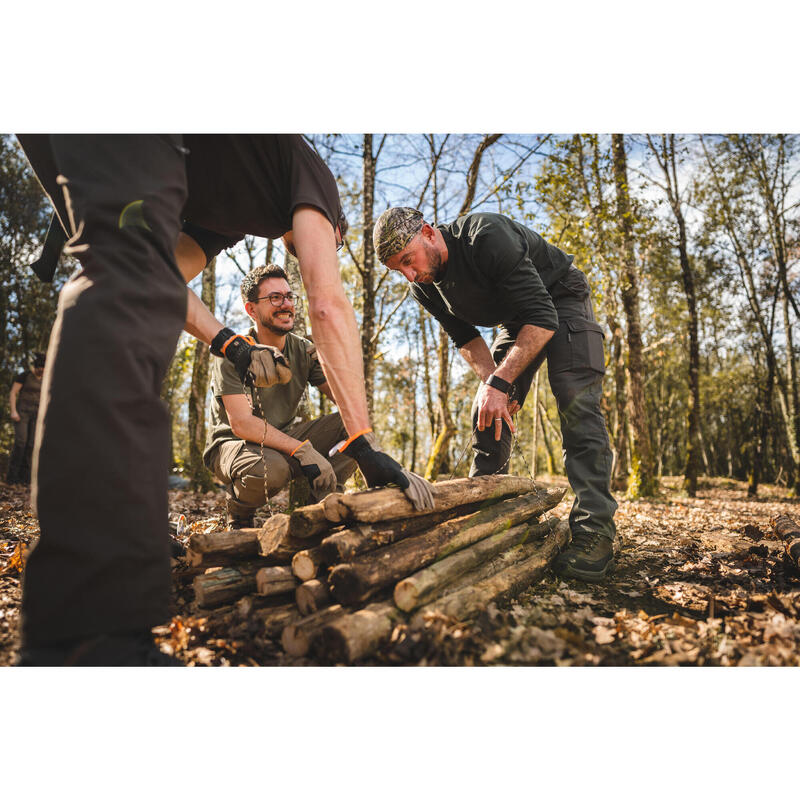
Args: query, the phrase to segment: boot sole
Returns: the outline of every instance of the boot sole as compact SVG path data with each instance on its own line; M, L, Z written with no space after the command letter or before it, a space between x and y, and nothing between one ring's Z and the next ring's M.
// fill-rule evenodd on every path
M601 581L614 571L615 563L613 557L605 566L602 571L589 571L578 569L568 564L563 570L556 573L563 577L576 578L588 582L597 582Z

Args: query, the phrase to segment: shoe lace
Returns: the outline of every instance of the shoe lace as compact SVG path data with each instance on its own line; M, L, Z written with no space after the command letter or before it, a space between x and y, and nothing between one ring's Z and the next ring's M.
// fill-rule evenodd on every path
M573 550L585 553L589 552L595 545L599 534L585 531L581 531L573 535L572 541L570 547Z

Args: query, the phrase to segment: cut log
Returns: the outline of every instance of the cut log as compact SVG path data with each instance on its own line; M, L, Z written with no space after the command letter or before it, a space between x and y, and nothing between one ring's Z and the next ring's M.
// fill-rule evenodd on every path
M800 567L800 525L791 517L787 515L779 515L772 519L773 532L783 540L786 553L795 566Z
M358 611L340 617L328 623L323 627L315 649L331 661L351 663L370 654L389 638L396 623L406 621L404 616L391 602L373 603Z
M390 521L383 523L354 523L352 527L331 533L321 541L323 563L330 565L352 560L356 556L396 542L435 526L454 517L469 514L479 509L484 503L474 503L411 519Z
M453 581L502 552L529 541L541 539L552 527L549 523L541 523L532 526L524 523L508 530L493 535L438 561L398 582L394 590L394 601L398 608L408 612L442 594Z
M297 581L290 567L286 566L272 566L259 568L256 574L256 590L259 595L266 596L278 595L294 591L297 585Z
M337 494L329 495L322 503L327 518L332 522L360 521L370 523L423 516L430 511L417 511L402 490L394 488L379 488L356 493ZM504 475L491 475L442 481L431 485L436 512L475 502L482 502L537 491L536 483L528 478Z
M302 615L306 616L317 612L331 603L331 598L326 583L317 579L312 579L303 583L296 588L295 597L297 607Z
M290 516L289 525L289 534L296 538L305 538L325 532L331 527L332 523L325 514L325 502L331 494L321 502L295 509ZM334 494L335 498L339 496L338 492Z
M271 639L279 638L286 626L296 623L302 618L294 602L270 608L266 608L255 610L252 615L251 620L255 621L254 624L261 626L265 635Z
M213 533L196 533L191 535L186 553L187 564L192 567L209 567L227 565L257 556L259 551L258 538L259 529L246 529L222 531Z
M224 567L195 577L193 584L197 605L202 608L210 608L233 602L241 596L256 591L256 574L259 567L248 565L237 567Z
M271 610L286 605L286 598L271 596L264 596L257 594L248 594L238 599L235 604L235 608L236 614L240 619L245 620L249 618L257 612L263 610Z
M332 568L328 580L331 593L340 604L351 605L361 602L381 588L397 581L435 561L485 538L528 520L557 505L565 493L565 489L555 489L547 492L535 492L506 500L476 513L442 523L431 530L358 557L348 564L341 564Z
M507 599L525 589L533 582L540 579L559 552L569 540L570 534L569 524L565 521L559 521L552 532L548 534L532 556L489 577L445 595L419 608L411 619L411 625L423 625L426 616L431 613L441 614L462 621L472 618L485 609L490 602Z
M302 550L296 553L292 560L291 567L294 574L300 581L308 581L316 577L322 562L322 556L321 547L319 546L313 548Z
M334 605L285 626L281 635L281 643L287 654L297 657L307 655L314 641L324 626L346 613L341 605Z
M258 533L259 551L261 556L268 559L268 563L275 564L290 564L295 554L301 550L308 549L310 545L318 545L322 537L299 539L291 535L289 531L290 516L286 514L275 514L267 520Z

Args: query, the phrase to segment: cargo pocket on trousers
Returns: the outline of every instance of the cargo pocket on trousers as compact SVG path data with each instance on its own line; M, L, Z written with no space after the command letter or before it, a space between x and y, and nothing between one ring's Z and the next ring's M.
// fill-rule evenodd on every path
M233 441L223 442L219 447L218 477L226 483L232 482L236 478L232 473L235 460L247 443L244 439L240 441Z
M582 318L573 318L562 321L548 348L548 368L550 372L570 371L577 372L588 369L601 374L605 374L605 359L603 345L604 334L602 328L598 323Z

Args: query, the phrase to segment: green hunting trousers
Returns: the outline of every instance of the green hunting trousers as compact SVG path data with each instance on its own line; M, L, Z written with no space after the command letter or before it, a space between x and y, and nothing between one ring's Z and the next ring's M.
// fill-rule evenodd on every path
M596 323L592 308L588 283L582 272L573 267L551 294L559 318L559 327L542 352L514 382L517 400L522 407L534 376L546 357L550 385L557 402L560 420L566 473L576 497L569 518L572 534L582 530L599 533L613 539L616 531L613 519L617 505L610 491L612 456L605 422L600 405L605 365L602 328ZM477 430L478 393L472 407L473 436L472 441L474 455L470 476L508 472L512 443L511 433L504 423L500 442L495 441L493 425L481 432ZM491 348L495 363L499 364L515 341L518 330L502 327Z
M267 496L272 496L287 486L291 480L300 479L304 480L297 461L277 451L249 441L236 439L222 442L211 455L209 461L212 471L219 480L225 484L228 495L242 505L255 509L265 504ZM308 439L314 448L326 457L333 446L348 437L338 412L309 421L297 423L284 432L301 441ZM336 475L338 485L343 485L356 469L356 461L338 453L329 459Z

